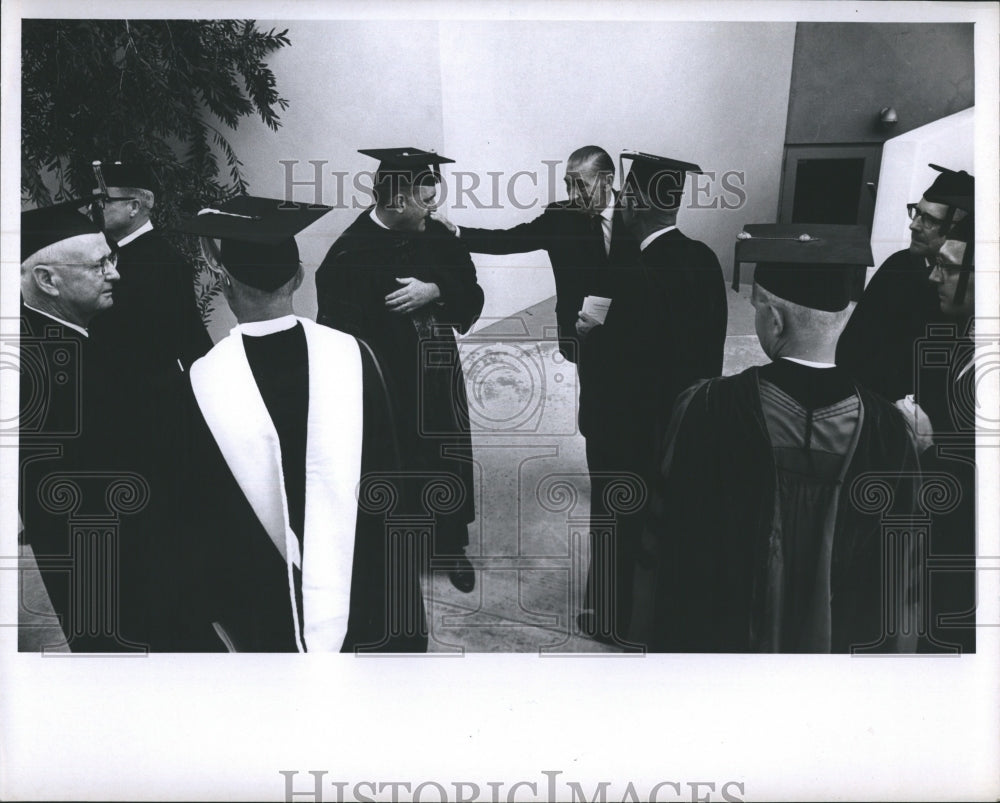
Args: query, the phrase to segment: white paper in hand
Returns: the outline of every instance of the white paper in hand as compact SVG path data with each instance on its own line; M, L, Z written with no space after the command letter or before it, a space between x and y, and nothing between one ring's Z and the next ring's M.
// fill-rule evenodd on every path
M612 301L610 298L588 295L584 299L581 311L592 318L603 324L605 320Z

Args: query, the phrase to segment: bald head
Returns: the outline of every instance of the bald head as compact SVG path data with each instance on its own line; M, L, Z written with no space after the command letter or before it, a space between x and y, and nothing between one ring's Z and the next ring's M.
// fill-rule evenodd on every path
M783 357L795 357L812 361L833 363L837 342L853 311L854 305L850 303L844 310L830 311L815 309L791 302L778 296L755 282L750 299L755 309L755 329L762 348L769 358L773 360Z

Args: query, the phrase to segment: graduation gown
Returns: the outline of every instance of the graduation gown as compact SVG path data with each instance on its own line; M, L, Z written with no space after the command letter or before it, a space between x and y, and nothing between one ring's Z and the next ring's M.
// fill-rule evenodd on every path
M889 478L890 514L911 515L916 509L916 456L904 422L896 409L859 385L853 395L809 413L785 392L760 378L760 369L753 367L736 376L710 380L692 387L679 398L662 450L662 478L644 541L654 557L655 593L651 626L645 636L651 650L677 652L847 652L866 645L881 651L910 650L916 643L884 638L884 630L882 510L866 510L851 500L852 483L865 472L884 472ZM906 613L916 622L917 601L913 575L904 576ZM801 425L809 419L812 446Z
M161 390L173 377L189 369L192 363L211 349L212 341L206 330L197 307L192 268L155 228L120 247L117 268L120 277L113 289L114 306L95 319L89 331L96 344L108 343L116 352L116 359L137 393L154 393Z
M600 226L586 215L570 207L568 200L551 204L535 219L504 230L483 229L462 227L460 239L472 253L507 254L544 250L550 259L556 288L556 312L560 352L569 360L577 362L582 346L575 329L578 314L587 295L615 298L619 282L616 267L636 265L639 257L638 244L627 230L617 209L613 214L610 252L606 252Z
M437 517L439 537L446 537L448 552L466 546L468 537L466 525L475 519L474 486L468 402L455 334L465 334L482 312L484 297L466 247L439 223L428 220L425 232L398 232L382 228L372 220L368 209L335 241L317 271L318 322L356 336L370 344L385 367L405 467L415 472L451 474L462 502ZM401 287L395 279L410 277L439 285L440 299L411 314L393 313L385 307L385 297Z
M21 538L31 546L47 593L72 651L144 650L149 637L143 600L148 581L148 544L135 516L149 503L148 484L134 465L121 461L122 441L127 435L116 423L116 397L109 391L114 368L86 334L22 305L20 340L19 510L24 528Z
M655 238L642 252L638 267L619 266L617 290L604 325L595 327L588 335L581 358L580 429L585 436L615 443L628 442L630 449L652 446L657 419L665 417L679 393L698 379L721 375L726 331L727 309L724 278L717 257L706 244L689 238L675 228Z
M158 571L159 559L149 549L159 549L175 538L175 500L182 491L178 486L176 451L183 430L182 413L188 368L213 346L197 308L191 267L158 230L145 232L119 248L117 269L120 276L113 289L114 305L96 317L89 328L94 349L113 370L108 372L108 393L113 396L115 426L121 436L117 440L117 462L141 474L151 490L147 505L129 519L128 525L135 538L146 542L145 554L136 554L139 564L122 566L123 577L147 575L148 581L136 585L137 598L123 607L123 617L133 631L141 631L154 649L161 649L155 611L159 604L159 581L148 573Z
M675 228L655 238L642 253L640 263L636 267L618 266L616 291L604 325L594 327L586 337L580 361L580 429L587 439L588 465L592 474L591 514L595 520L615 518L616 531L613 544L602 546L593 534L585 607L594 608L599 600L617 597L617 635L624 636L628 629L634 565L645 505L640 504L627 514L605 507L606 490L616 474L635 474L643 487L635 492L640 499L648 499L656 471L656 436L679 392L699 379L721 374L727 315L724 278L716 256L704 243L692 240ZM601 592L599 578L613 576L615 589ZM614 571L602 564L611 550L615 552Z
M896 401L915 391L915 366L917 362L916 343L927 336L928 325L948 322L941 310L936 288L928 279L931 271L924 258L903 250L889 256L869 282L839 340L836 355L836 363L850 373L863 385L891 401Z
M931 523L927 596L928 600L930 643L923 646L925 651L949 651L957 647L965 653L975 652L976 646L976 495L977 491L976 432L975 339L960 326L927 340L924 358L918 366L916 400L929 418L934 434L934 444L920 455L921 468L926 474L945 478L943 504L934 510Z
M365 502L367 481L398 470L398 455L381 372L371 353L353 338L301 318L294 327L260 337L243 336L239 327L191 368L191 429L186 463L191 474L186 501L188 544L180 575L189 580L174 587L197 589L176 603L187 615L176 642L203 650L208 628L215 632L215 648L256 652L297 651L425 651L427 634L417 566L395 551L383 514Z

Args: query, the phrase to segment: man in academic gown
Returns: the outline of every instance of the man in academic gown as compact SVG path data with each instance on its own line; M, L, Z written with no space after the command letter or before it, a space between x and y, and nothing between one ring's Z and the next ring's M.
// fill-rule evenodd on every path
M354 338L294 315L291 300L303 277L294 235L330 208L284 209L282 201L242 196L182 224L185 232L201 235L208 258L221 277L223 292L240 325L190 368L193 412L185 461L190 487L184 503L190 528L185 559L194 589L187 630L178 634L179 648L203 649L206 624L215 631L217 646L240 651L425 651L427 635L417 562L408 562L395 546L370 486L398 473L398 452L380 367L368 348Z
M434 564L447 570L453 586L466 593L475 586L475 571L464 551L468 543L468 526L475 518L475 495L468 403L455 334L466 333L482 311L484 297L466 247L429 215L436 209L438 165L452 160L412 148L361 151L380 160L375 186L376 204L361 214L333 245L316 273L318 322L357 336L369 344L385 366L405 465L419 483L419 476L443 475L457 498L444 509L425 511L435 516L434 553L441 559Z
M926 336L930 325L948 322L940 309L937 291L927 279L938 252L951 226L967 214L964 203L954 203L961 198L971 199L974 194L974 178L963 171L957 172L931 164L940 174L916 204L908 204L911 240L909 248L889 256L866 287L838 343L837 364L870 389L892 402L914 393L914 371L917 341Z
M918 605L914 573L907 571L916 549L903 538L898 557L884 540L882 514L910 515L916 510L916 453L900 412L833 364L836 340L846 321L855 270L871 261L868 244L840 243L829 237L807 241L768 233L758 225L752 238L739 242L737 260L757 262L753 296L756 332L772 364L697 384L680 396L662 448L661 478L644 542L654 559L656 584L652 621L644 640L654 651L703 652L792 652L911 651L915 645L915 632L899 625L916 620ZM865 490L863 474L875 471L883 481L876 494Z
M213 346L198 311L193 284L193 269L149 219L157 197L158 181L144 164L115 162L102 164L98 169L107 193L99 194L93 206L94 216L108 236L118 244L120 282L114 288L114 308L95 322L93 336L96 342L109 342L117 351L122 371L131 378L139 398L159 394Z
M687 172L701 172L697 165L647 154L625 153L633 162L622 186L622 218L639 244L641 255L637 267L620 266L618 288L603 325L581 312L576 329L586 340L581 365L580 428L587 433L587 453L592 485L591 557L580 629L606 641L621 643L627 640L632 600L632 581L645 507L656 473L656 439L678 393L699 379L721 375L727 318L727 304L723 274L717 257L704 243L690 239L675 226ZM639 501L628 513L607 508L607 493L616 482L615 475L636 478ZM600 526L599 519L615 517L614 532Z
M92 325L93 346L114 361L116 368L109 380L115 397L116 425L123 435L119 442L125 451L120 458L146 479L151 490L147 506L130 521L130 529L151 542L173 539L171 507L177 494L176 448L182 425L180 416L188 369L213 346L197 307L193 283L193 269L149 219L160 187L150 168L138 161L96 164L95 171L96 186L91 216L118 245L118 270L121 278L113 288L114 305ZM123 616L138 618L133 629L148 629L149 623L142 620L158 598L157 583L138 589L141 597L124 606ZM123 575L148 571L150 567L122 566Z
M556 313L560 351L567 360L579 361L583 343L576 329L577 317L586 295L612 299L617 291L621 266L634 266L638 260L638 244L623 222L613 187L615 172L614 162L605 150L597 146L584 146L573 152L567 160L564 180L569 200L551 203L533 220L502 230L458 227L445 220L445 224L458 235L468 250L474 253L507 254L545 250L550 260L556 287Z
M32 548L48 597L72 651L107 651L131 645L118 627L119 606L108 607L109 593L121 579L107 572L120 558L126 515L118 531L98 534L98 563L89 547L93 542L88 532L72 533L68 518L79 512L102 513L105 488L87 485L84 475L91 474L98 483L102 468L121 469L107 456L114 453L117 433L113 423L115 398L107 393L109 369L91 343L88 330L93 319L113 307L112 288L119 278L113 246L98 227L68 203L29 211L21 214L20 462L19 509L24 528L23 539ZM59 646L61 639L53 636L51 647Z
M945 492L931 522L926 593L929 637L923 651L972 653L976 648L976 432L978 417L975 368L977 345L975 335L975 249L972 204L967 204L970 214L951 228L939 251L928 280L937 291L941 310L951 325L923 340L916 381L916 397L895 402L917 434L922 471L930 478L936 478ZM988 338L983 346L990 351L993 345Z

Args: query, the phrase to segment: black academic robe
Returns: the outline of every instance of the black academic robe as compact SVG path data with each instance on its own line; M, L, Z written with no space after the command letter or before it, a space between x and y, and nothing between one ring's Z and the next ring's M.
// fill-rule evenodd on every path
M351 448L335 432L341 424L355 434L354 418L326 420L324 443L337 442L336 448L310 452L306 441L320 435L316 417L333 403L332 395L310 396L317 352L307 348L303 327L323 328L302 319L295 328L257 338L234 333L215 347L233 347L232 338L243 338L242 387L248 383L259 399L232 400L231 404L246 407L262 402L261 416L268 416L276 442L263 443L256 428L230 420L227 401L205 384L205 374L193 375L187 407L189 426L183 459L188 473L181 547L174 554L180 561L172 589L176 629L173 649L278 652L312 649L305 635L307 625L303 570L339 578L341 590L349 604L343 641L332 648L345 652L425 652L427 631L417 563L407 557L398 533L390 531L377 487L399 475L399 452L381 368L368 348L351 338L345 350L356 349L361 368L357 374L338 370L325 387L352 403L360 392L360 469L357 477L336 490L342 501L309 523L311 506L330 505L330 498L309 498L311 477L345 460L342 450ZM280 527L281 507L267 506L277 498L286 512L290 539L279 547L273 536L275 510ZM347 562L316 558L345 537L354 545L340 556ZM302 560L291 568L281 551L294 540ZM356 513L342 502L348 498L359 502Z
M115 426L120 435L118 462L140 473L149 485L150 497L146 506L132 517L129 528L154 549L174 538L174 501L179 494L176 449L182 430L181 412L187 371L192 363L211 349L212 341L206 330L196 304L192 267L155 228L119 248L117 269L120 276L113 289L114 305L95 318L89 329L94 348L113 369L108 376L108 392L113 395ZM153 649L159 649L156 626L148 620L159 603L159 582L152 578L137 589L140 598L125 608L124 614L141 618L133 627L147 630ZM123 566L123 575L154 572L157 561L146 556L142 560L149 566Z
M634 266L639 258L638 244L625 227L618 209L613 214L610 252L605 251L600 224L563 201L551 204L534 220L503 230L461 228L460 238L472 253L507 254L544 250L550 259L556 288L556 313L560 350L567 359L577 362L582 346L575 329L578 314L587 295L615 298L619 281L616 269L621 266Z
M31 546L48 596L72 651L139 651L147 648L152 620L143 600L149 583L146 532L135 522L151 501L148 481L135 465L122 459L122 440L128 436L116 423L117 398L110 391L114 368L87 335L22 305L20 354L19 509L24 528L23 541Z
M751 652L762 649L766 602L766 576L771 566L770 541L778 507L776 464L761 404L758 367L733 376L697 384L679 398L668 434L661 446L663 477L652 506L652 517L644 538L655 577L652 623L644 638L651 650L674 652ZM915 450L899 411L875 394L857 386L863 412L855 450L840 487L829 568L832 652L848 652L866 646L881 652L907 648L902 643L886 637L883 620L885 616L882 503L888 501L886 513L904 516L915 514L917 471ZM851 497L854 481L867 472L881 472L885 478L884 494L866 495L866 505ZM907 611L916 621L913 576L904 576Z
M437 512L438 542L446 552L454 552L468 544L467 524L475 519L475 498L468 402L456 336L467 332L482 311L484 296L467 249L439 223L428 220L425 232L398 232L382 228L372 220L368 209L335 241L317 271L318 322L359 337L372 347L385 367L405 468L417 473L449 475L446 480L460 501ZM393 313L385 306L385 297L401 287L395 279L411 277L438 284L441 298L412 314Z
M193 269L156 229L141 235L119 249L117 270L120 276L113 289L114 306L95 319L90 328L91 336L96 344L108 343L116 352L116 360L138 394L159 392L172 378L186 370L212 347L212 341L206 330L197 307L193 283Z
M725 282L718 259L709 247L674 229L655 238L643 252L638 267L620 266L618 292L612 303L604 325L595 327L589 334L581 357L580 429L585 436L615 443L628 442L634 448L652 443L657 418L671 408L678 394L697 380L721 375L727 320Z
M591 536L591 558L584 608L599 608L598 600L617 597L616 628L620 638L627 632L635 557L646 505L628 505L628 513L606 507L606 490L618 474L632 474L638 500L648 499L656 472L656 434L678 393L699 379L721 374L727 317L725 284L719 262L710 248L674 229L655 238L642 253L638 267L618 266L618 287L604 324L588 333L580 360L580 429L587 439L588 465L591 471L593 532L600 529L599 520L615 516L615 543L602 548L596 535ZM612 574L603 557L611 550L615 551L614 591L600 591L598 578Z
M916 400L927 415L933 431L934 444L920 455L921 467L929 481L937 481L942 492L932 512L928 561L927 589L930 641L922 648L928 652L943 652L959 647L963 653L975 652L976 646L976 496L977 490L976 441L977 415L974 359L976 340L967 333L968 324L953 323L926 340L917 373Z
M838 342L836 363L850 373L863 385L893 402L915 392L915 371L918 341L927 336L929 325L947 322L941 310L936 288L928 280L931 270L924 258L903 250L889 256L869 282Z

